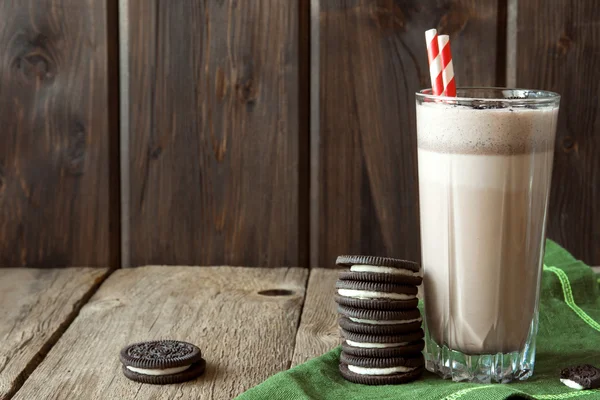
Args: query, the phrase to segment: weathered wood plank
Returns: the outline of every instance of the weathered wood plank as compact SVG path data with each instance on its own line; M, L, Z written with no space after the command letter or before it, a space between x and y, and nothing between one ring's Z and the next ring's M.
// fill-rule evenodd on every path
M96 266L116 265L118 261L118 171L111 170L110 161L115 155L111 143L118 139L118 124L118 102L109 88L110 63L115 61L113 41L117 30L107 27L112 10L107 1L95 0L11 0L0 2L0 53L2 61L0 65L0 267L56 267L77 265ZM117 184L114 191L111 182Z
M81 311L78 317L19 391L14 399L42 398L47 399L77 398L86 399L135 399L164 398L229 399L264 380L271 375L290 366L294 349L294 341L304 295L308 270L297 268L280 268L274 269L218 267L141 267L116 271ZM190 341L201 348L208 365L204 378L181 385L155 386L132 382L123 376L118 356L120 349L128 343L159 338L171 338ZM261 295L260 291L273 290L278 296Z
M326 269L312 269L310 273L302 315L296 337L296 343L292 362L292 366L300 364L311 358L321 355L341 343L338 326L337 306L334 301L335 283L338 277L338 270Z
M600 263L600 174L600 95L600 9L596 0L563 1L559 0L518 1L517 27L517 86L556 91L562 95L558 127L548 225L548 235L565 247L576 257L592 265Z
M299 197L308 197L299 190L308 185L300 179L300 152L308 142L307 132L299 133L299 98L305 97L299 90L299 1L266 0L262 1L203 0L188 1L129 0L129 11L130 83L129 89L131 150L130 173L131 187L131 265L151 264L272 266L277 265L305 266L307 257L307 201L299 202Z
M82 304L98 286L106 275L108 270L104 268L25 269L0 269L0 399L9 398L20 386L64 331L77 313Z
M430 87L424 31L432 27L451 36L457 85L494 85L496 81L496 25L498 16L497 1L462 0L458 1L320 0L320 17L312 22L320 24L320 111L319 154L317 158L319 223L317 245L310 249L319 253L311 258L313 266L333 267L336 255L362 253L394 256L416 260L420 259L419 238L417 167L414 93L421 88Z

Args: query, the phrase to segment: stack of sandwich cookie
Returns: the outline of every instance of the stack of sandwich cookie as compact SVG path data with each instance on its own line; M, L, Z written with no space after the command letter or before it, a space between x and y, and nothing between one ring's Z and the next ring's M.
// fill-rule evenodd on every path
M160 340L131 344L122 349L120 353L120 359L123 365L122 369L125 376L130 379L138 382L152 384L170 384L184 382L194 379L203 374L206 364L198 347L190 343L171 340Z
M339 256L336 265L349 267L349 270L341 271L336 286L337 292L335 299L338 305L340 332L344 339L340 359L340 372L345 379L357 383L372 385L395 384L410 382L418 378L424 370L424 361L422 353L424 345L421 314L417 307L418 303L417 295L418 287L422 281L422 272L420 266L413 262L390 258L367 256Z

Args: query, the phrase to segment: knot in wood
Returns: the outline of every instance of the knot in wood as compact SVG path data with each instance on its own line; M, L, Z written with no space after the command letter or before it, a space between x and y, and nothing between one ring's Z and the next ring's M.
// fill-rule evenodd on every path
M17 55L13 63L13 67L26 81L35 81L50 82L54 80L56 68L51 56L48 44L49 40L44 34L38 34L31 40L23 39L17 41L19 47Z
M559 39L556 45L557 51L557 53L561 56L565 56L568 52L572 45L572 39L568 36L564 34L559 38Z
M373 3L369 15L374 25L384 34L390 34L394 32L406 32L406 22L411 19L411 14L419 9L418 5L408 2L401 7L400 5L392 1L378 3L377 4Z
M441 18L437 26L437 29L440 34L446 34L452 36L456 35L463 31L473 12L465 5L461 4L458 2L452 2L449 6L446 13Z
M574 149L576 145L576 141L570 136L566 136L563 140L562 145L565 152L570 152Z
M149 151L149 155L151 159L155 160L159 158L162 153L163 148L159 145L154 146L150 147Z
M68 144L65 153L65 168L68 173L72 175L78 176L84 173L86 147L86 141L85 128L81 122L75 122L68 138Z
M256 87L252 78L248 78L241 82L236 85L236 89L238 94L238 97L241 102L246 104L252 106L256 103L256 94L257 92Z

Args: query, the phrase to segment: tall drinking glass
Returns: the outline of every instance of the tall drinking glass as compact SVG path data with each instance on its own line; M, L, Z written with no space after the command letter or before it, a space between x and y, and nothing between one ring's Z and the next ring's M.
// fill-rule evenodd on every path
M560 96L554 93L542 91L494 88L463 88L457 90L457 97L433 96L430 89L416 93L418 158L422 262L424 270L425 313L426 321L426 368L440 375L454 380L486 383L528 379L533 373L535 357L535 340L538 323L538 306L548 200L552 172L553 154Z

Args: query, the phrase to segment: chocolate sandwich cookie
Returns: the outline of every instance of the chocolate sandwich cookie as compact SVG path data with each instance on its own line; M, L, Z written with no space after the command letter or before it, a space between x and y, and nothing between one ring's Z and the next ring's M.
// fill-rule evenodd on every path
M344 378L352 382L370 385L396 384L409 382L414 380L420 376L424 368L424 360L422 355L411 358L372 358L356 357L342 352L340 356L340 372Z
M410 322L404 323L400 320L399 323L393 323L394 321L387 321L392 323L386 324L380 323L385 321L370 321L366 323L361 320L353 321L352 319L345 317L340 317L338 321L340 327L350 332L375 335L392 335L410 332L421 328L421 317L414 320L407 320Z
M401 366L407 368L416 368L424 366L424 358L422 354L419 354L412 357L400 357L378 358L372 358L355 356L341 351L340 358L340 363L357 366L357 367L374 368L388 368Z
M349 271L340 272L340 279L345 280L356 280L363 281L399 283L410 285L419 285L422 281L422 270L418 264L413 262L404 260L384 257L368 256L352 256L345 255L337 257L336 264L340 266L350 267Z
M392 283L417 286L421 284L423 279L422 276L416 276L394 275L384 273L362 272L344 271L340 271L339 276L339 280L348 280L365 281L387 283Z
M380 324L408 323L417 322L421 323L422 319L420 311L416 308L412 309L390 311L355 308L341 305L338 305L338 313L346 317L355 322L361 323Z
M588 364L573 366L562 370L560 376L560 381L570 388L581 390L588 389L593 389L600 388L600 369Z
M373 282L357 281L344 281L340 280L336 282L337 295L335 297L335 301L339 304L357 308L361 308L383 310L394 310L411 308L415 308L418 303L417 295L418 289L414 286Z
M416 308L418 304L418 299L407 300L369 299L359 299L337 295L334 295L334 301L341 305L357 308L380 310L396 310Z
M341 305L338 305L337 310L339 314L357 319L378 320L403 320L421 317L420 311L417 308L405 310L404 309L398 310L384 310L364 309Z
M125 376L130 379L139 382L151 384L168 384L184 382L200 376L204 372L206 363L202 358L200 349L195 345L185 342L170 340L160 340L131 344L122 349L120 353L120 359L123 364L122 370Z
M360 357L384 358L397 357L408 357L420 354L423 350L425 345L424 340L420 339L397 347L373 348L358 347L347 343L347 341L342 341L342 352Z
M390 348L402 346L424 338L424 331L420 328L412 332L393 335L382 335L364 334L351 332L341 328L340 331L343 338L345 338L347 343L352 346L366 348Z

